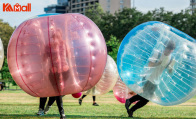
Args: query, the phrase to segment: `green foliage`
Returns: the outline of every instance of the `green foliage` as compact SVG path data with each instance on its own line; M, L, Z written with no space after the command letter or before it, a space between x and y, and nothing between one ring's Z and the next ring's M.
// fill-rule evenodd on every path
M13 80L12 79L12 84L13 86L17 86L16 82Z
M91 7L86 11L85 15L88 17L99 27L103 34L105 39L106 39L106 42L108 38L109 40L112 31L111 30L113 27L113 21L115 18L114 16L108 13L104 13L103 10L99 4L98 3L95 7Z
M109 39L106 43L108 52L108 56L109 54L116 62L117 58L117 55L120 44L119 40L114 36L112 34L110 37L110 41Z
M7 49L9 41L10 38L14 30L14 28L13 28L7 23L0 19L0 37L3 43L4 49L4 55L7 56ZM15 84L16 83L12 80L8 80L8 79L12 79L12 77L9 71L7 60L6 56L4 59L4 61L1 71L1 77L2 79L7 81L7 82Z
M196 33L195 35L196 29L196 14L192 14L192 15L187 11L182 11L179 13L174 14L170 22L170 26L171 25L176 28L186 33L195 38L196 38Z
M1 68L2 79L6 80L11 79L12 79L12 77L9 71L7 60L7 58L5 58L4 61L2 69Z
M4 49L4 54L7 55L7 48L9 41L10 38L14 30L14 28L13 28L7 23L3 22L2 18L1 20L0 18L0 37L3 43Z
M130 9L131 8L125 8L121 11L119 11L114 14L106 13L99 7L100 8L92 8L89 12L88 10L86 16L93 20L95 22L102 32L106 40L106 42L109 40L111 35L115 35L118 40L122 41L123 39L129 31L138 25L145 22L150 21L160 21L170 25L186 33L195 38L196 38L196 13L192 14L191 15L189 11L183 11L183 10L179 13L174 13L170 11L165 11L164 8L157 9L143 13L134 8ZM97 11L98 12L93 12L93 11Z
M144 22L142 18L143 14L144 13L137 11L134 7L133 9L125 8L121 11L117 12L114 14L115 18L113 25L114 24L112 31L114 31L111 34L115 35L121 42L123 39L129 31L135 27L139 24L143 23Z
M100 20L102 20L102 17L104 13L103 10L99 4L96 4L94 7L92 6L89 7L85 13L86 16L90 16L88 17L92 19L91 20L95 22L95 24L97 24L98 25Z

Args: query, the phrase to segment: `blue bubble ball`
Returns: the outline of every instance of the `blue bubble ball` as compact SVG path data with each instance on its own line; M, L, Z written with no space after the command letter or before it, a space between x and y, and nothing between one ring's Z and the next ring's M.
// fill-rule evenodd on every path
M142 24L136 27L129 32L123 40L121 44L118 52L117 61L117 65L119 74L124 83L132 90L141 96L153 102L158 104L167 106L179 104L185 102L196 94L196 43L195 39L171 26L161 22L155 21L150 21Z

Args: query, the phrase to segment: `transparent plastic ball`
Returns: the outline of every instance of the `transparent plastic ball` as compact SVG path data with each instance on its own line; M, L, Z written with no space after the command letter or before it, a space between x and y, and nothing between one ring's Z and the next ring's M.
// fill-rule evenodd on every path
M98 95L102 95L107 93L111 90L112 90L118 79L119 74L118 76L117 66L115 62L111 56L107 55L107 60L105 68L101 78L97 84L96 83L95 87L83 93L86 95L91 94L95 96ZM91 92L92 90L92 94Z
M7 53L9 69L14 80L24 91L33 96L40 97L48 97L55 96L78 93L89 89L93 87L100 79L104 70L106 62L107 55L107 51L105 41L103 36L97 25L84 15L71 13L70 14L50 15L34 18L25 21L17 27L12 36L9 43L8 48L8 55Z
M182 103L193 97L196 93L196 44L195 39L171 26L164 23L155 21L151 21L142 24L136 27L129 32L123 40L121 44L118 52L117 61L117 65L119 74L124 83L132 90L138 94L151 101L161 105L174 105Z

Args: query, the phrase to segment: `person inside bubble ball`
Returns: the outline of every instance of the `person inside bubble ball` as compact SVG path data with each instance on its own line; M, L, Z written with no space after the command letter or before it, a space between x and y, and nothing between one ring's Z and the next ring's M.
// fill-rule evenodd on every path
M93 87L93 88L85 92L84 92L83 96L79 99L79 105L83 104L82 103L83 98L85 98L92 90L92 94L96 93L95 92L95 87ZM92 97L93 99L93 104L91 105L95 106L99 106L96 102L96 96L93 95Z
M52 36L51 38L52 40L50 44L45 49L46 51L44 55L44 60L45 62L49 62L50 59L51 61L51 53L50 49L53 49L52 53L52 57L53 65L50 69L49 76L49 81L51 81L51 84L54 84L54 80L53 77L55 77L60 80L58 81L62 83L64 78L65 80L69 73L69 66L67 60L67 53L65 42L62 37L62 32L60 29L56 29L51 32ZM47 97L40 98L40 101L39 110L37 114L38 115L44 115L44 113L46 114L51 106L54 103L55 99L56 101L60 115L60 119L64 119L66 118L63 107L63 103L62 96L56 96L54 97L50 97L49 100L48 104L45 108L45 104L47 100ZM55 90L56 86L57 85L52 85ZM66 52L62 52L62 51L66 51ZM48 63L47 65L49 65ZM57 90L59 90L58 88Z
M144 97L151 98L152 98L157 87L157 86L160 82L160 77L164 70L167 69L170 74L172 73L174 64L175 62L171 56L171 54L175 48L175 43L173 40L169 40L163 52L164 53L157 52L156 51L150 59L149 57L150 62L149 60L148 67L149 69L146 74L142 79L143 85L143 89L141 92L141 93ZM129 116L129 117L133 117L133 112L142 107L146 105L146 104L150 101L146 99L137 94L129 99L126 100L125 107ZM129 109L130 105L136 101L138 101L135 105L130 108L132 109Z

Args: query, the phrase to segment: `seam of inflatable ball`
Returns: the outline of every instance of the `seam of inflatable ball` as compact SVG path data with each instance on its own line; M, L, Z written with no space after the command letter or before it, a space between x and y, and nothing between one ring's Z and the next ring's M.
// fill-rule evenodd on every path
M27 25L28 21L27 21L23 27L21 29L17 38L16 45L15 54L16 52L16 62L17 68L19 71L19 68L17 58L17 47L19 38L23 28ZM35 95L39 97L29 86L28 87L24 80L20 72L18 72L23 82L29 90L35 94Z

